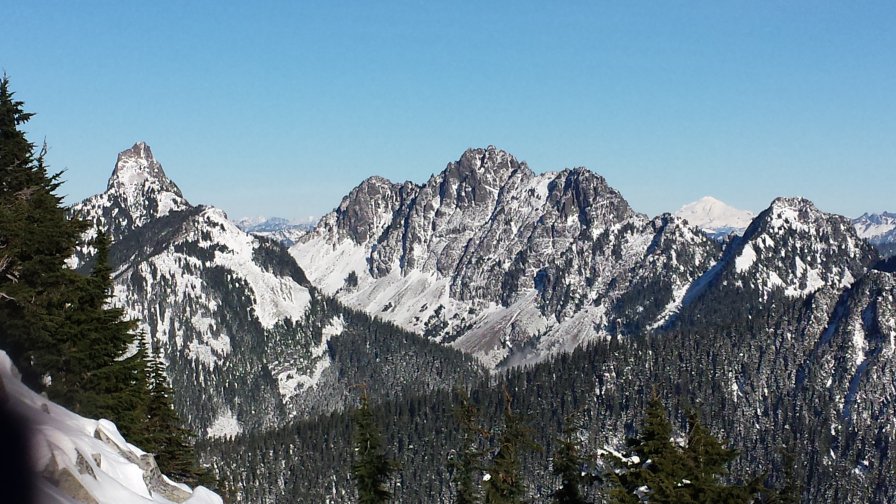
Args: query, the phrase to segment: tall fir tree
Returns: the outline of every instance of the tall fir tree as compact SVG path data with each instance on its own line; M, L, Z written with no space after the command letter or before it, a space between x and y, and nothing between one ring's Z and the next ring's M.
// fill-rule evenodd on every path
M695 414L689 415L689 429L686 443L682 447L672 440L673 429L666 412L658 396L654 394L649 403L638 437L629 440L629 449L625 457L611 456L609 460L614 469L606 474L610 484L609 502L631 504L640 502L698 504L746 504L760 499L763 491L759 478L752 478L745 484L725 482L727 467L737 455L736 451L726 448L699 421Z
M158 347L155 347L146 365L146 369L149 391L145 409L145 430L142 434L143 448L155 454L157 465L162 472L178 481L193 485L198 483L208 485L210 481L210 475L199 466L191 438L191 433L183 427L180 419L173 407L172 392L168 384Z
M658 396L654 394L648 404L638 437L627 440L628 452L626 457L611 456L610 461L618 470L607 473L607 477L610 484L610 500L616 503L637 503L649 495L649 502L676 502L676 484L685 478L686 459L680 449L671 441L673 429L665 409Z
M562 435L557 440L557 447L552 458L552 472L560 481L560 485L552 494L553 502L557 504L587 504L581 488L594 483L595 479L591 473L585 470L586 461L581 452L581 443L578 435L581 429L575 416L571 416L566 419Z
M498 436L497 447L486 473L484 488L485 504L517 504L523 502L526 491L525 485L521 474L521 466L523 454L528 451L540 450L540 446L533 441L533 433L531 429L518 414L513 411L509 392L505 388L504 421L503 427Z
M92 243L96 251L94 268L89 276L79 278L77 290L70 295L69 303L63 313L63 324L58 327L54 336L61 351L50 360L48 374L52 378L46 392L50 398L85 416L112 419L126 436L137 433L143 426L142 408L144 404L147 390L145 365L146 356L139 347L136 352L126 355L136 338L134 321L126 320L122 309L109 306L113 289L109 259L109 238L100 230Z
M482 441L488 437L488 432L479 424L479 414L475 405L471 401L465 390L461 389L456 392L457 400L454 415L460 426L460 449L453 453L449 463L456 504L478 504L480 500L478 481L478 476L482 470L482 458L484 454L480 445Z
M688 422L689 426L687 443L684 449L688 464L688 483L683 486L696 502L741 503L751 502L763 490L759 478L754 478L745 484L725 483L721 480L728 475L727 467L737 456L737 451L726 447L701 423L695 413L690 413Z
M395 462L387 455L382 436L371 411L367 394L365 389L361 394L360 405L354 415L354 449L351 470L352 478L355 484L360 504L376 504L388 502L393 497L387 486L396 467Z
M63 355L57 338L60 328L64 325L65 311L70 308L72 295L77 290L79 278L64 262L72 253L86 225L81 221L67 217L61 197L56 194L60 184L60 174L50 175L44 163L45 148L38 152L20 128L34 115L24 111L23 102L16 100L10 88L8 77L4 75L0 82L0 347L7 351L23 375L23 380L33 388L40 389L48 378L47 374Z

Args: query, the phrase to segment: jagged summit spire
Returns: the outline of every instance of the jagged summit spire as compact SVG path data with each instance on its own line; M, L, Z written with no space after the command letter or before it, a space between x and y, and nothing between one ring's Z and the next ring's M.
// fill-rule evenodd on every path
M116 163L107 185L107 194L124 207L136 223L143 223L152 218L166 215L169 211L186 208L190 205L184 198L178 186L167 177L161 165L154 157L150 147L145 141L140 141L118 154Z
M118 158L119 163L123 158L142 159L149 161L155 161L150 147L146 142L141 140L137 142L130 148L119 153Z
M140 185L144 184L149 180L154 180L166 190L180 194L179 190L165 174L160 163L155 160L149 145L140 140L130 148L119 153L114 170L108 182L107 189L112 190L116 188L121 189L127 186Z

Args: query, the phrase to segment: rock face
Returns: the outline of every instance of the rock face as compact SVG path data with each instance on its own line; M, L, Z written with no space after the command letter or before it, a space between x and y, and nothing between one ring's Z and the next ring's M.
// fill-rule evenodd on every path
M646 324L644 314L635 321L621 315L616 307L633 286L650 287L659 307L651 313L659 318L667 304L674 303L680 290L707 270L719 255L720 247L678 218L667 215L652 219L633 211L623 197L600 176L583 168L538 174L506 152L492 147L470 150L422 185L392 183L376 176L366 180L346 196L337 209L323 218L315 229L290 249L313 283L348 304L477 355L491 366L510 363L518 356L538 360L556 350L574 346L587 339Z
M127 316L141 321L139 329L152 348L160 348L174 391L175 408L199 436L223 437L275 427L295 416L338 409L353 395L351 380L366 380L384 396L411 381L429 387L448 386L458 374L477 374L475 366L460 355L437 354L409 343L403 350L406 358L360 372L354 363L369 351L385 357L401 350L385 346L384 337L333 357L333 348L345 348L338 338L352 339L367 331L387 332L368 319L354 325L344 322L356 316L316 291L284 247L276 241L242 231L215 207L190 205L142 142L120 154L106 191L73 207L72 212L94 224L87 239L103 228L114 240L109 254L115 269L114 304L125 308ZM85 271L90 269L92 249L82 246L73 262ZM444 376L421 376L427 368L423 362L440 364L447 371Z

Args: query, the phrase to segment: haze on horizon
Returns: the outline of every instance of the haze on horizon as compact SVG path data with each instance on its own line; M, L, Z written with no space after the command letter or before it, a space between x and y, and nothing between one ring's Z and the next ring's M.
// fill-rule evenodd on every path
M24 2L6 6L0 63L27 109L38 114L28 126L32 141L47 140L51 168L66 170L64 190L70 203L103 190L118 152L143 139L191 202L220 206L232 216L275 215L303 221L331 210L354 185L371 175L422 183L469 147L499 146L540 172L584 165L607 178L639 212L655 215L708 195L755 213L780 194L806 196L822 209L854 217L866 211L894 210L892 190L896 181L896 3L879 2L839 5L812 2L727 4L704 2L660 6L637 2L619 6L517 2L435 4L405 1L384 4L313 2L237 6L200 1L174 7L150 4Z

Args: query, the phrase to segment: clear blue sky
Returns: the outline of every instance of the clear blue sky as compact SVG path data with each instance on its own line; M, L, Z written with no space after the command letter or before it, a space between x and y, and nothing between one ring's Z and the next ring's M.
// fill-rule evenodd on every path
M103 190L118 151L144 139L191 202L218 205L234 217L265 214L300 219L330 211L350 188L369 175L422 182L472 146L498 145L542 172L583 165L605 176L638 210L653 215L709 194L742 208L761 210L777 195L805 195L826 210L850 215L896 207L896 2L771 1L649 2L455 2L385 1L339 2L69 1L5 1L0 22L0 61L19 96L37 115L29 127L33 140L47 139L52 168L67 170L64 190L72 201Z

